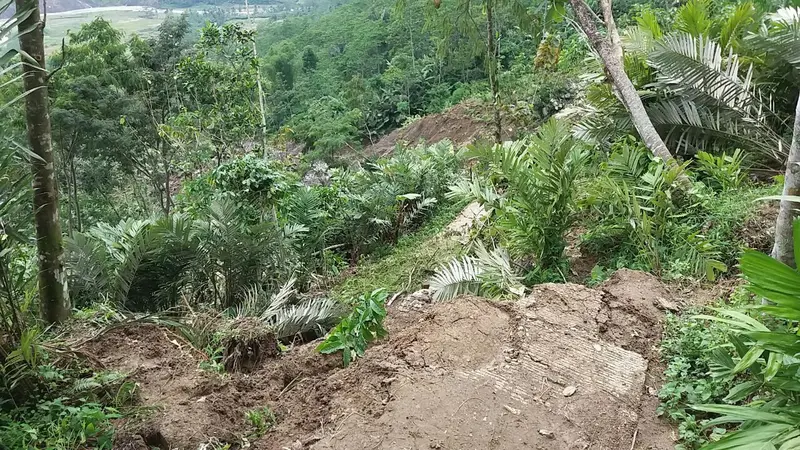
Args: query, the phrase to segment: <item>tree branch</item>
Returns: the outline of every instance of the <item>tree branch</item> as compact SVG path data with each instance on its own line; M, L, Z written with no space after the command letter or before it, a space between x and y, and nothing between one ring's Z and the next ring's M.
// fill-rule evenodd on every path
M49 84L49 80L59 71L63 68L66 62L67 52L66 54L65 38L62 38L62 54L61 61L58 67L47 75L44 81Z

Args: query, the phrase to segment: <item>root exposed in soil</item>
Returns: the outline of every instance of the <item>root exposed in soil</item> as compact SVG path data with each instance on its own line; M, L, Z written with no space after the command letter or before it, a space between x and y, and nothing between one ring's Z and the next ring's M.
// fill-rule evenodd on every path
M275 358L279 353L277 339L274 331L255 318L243 318L231 323L222 340L223 350L223 356L222 360L225 370L230 373L239 372L247 373L251 372L269 358Z
M574 284L538 285L528 297L516 303L499 303L465 296L452 302L406 308L401 301L391 308L386 322L390 337L370 347L364 358L343 369L339 355L321 355L314 351L315 343L296 347L284 355L264 361L250 372L221 376L197 370L197 353L183 347L164 330L153 325L113 330L88 346L110 368L131 372L140 386L144 405L160 406L143 429L122 432L118 448L136 448L132 442L193 450L212 440L238 445L247 440L254 449L400 449L404 448L577 449L667 449L673 447L673 429L655 417L656 391L660 384L656 349L664 309L672 306L670 292L657 279L641 272L620 271L597 290ZM276 415L279 423L262 437L256 437L245 419L246 412L268 406Z

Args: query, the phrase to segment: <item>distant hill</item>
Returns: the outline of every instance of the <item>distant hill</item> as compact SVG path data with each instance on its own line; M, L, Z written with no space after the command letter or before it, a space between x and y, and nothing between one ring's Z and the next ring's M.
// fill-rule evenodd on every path
M44 7L46 2L47 13L55 13L95 7L124 6L143 6L161 8L187 8L195 6L219 6L244 5L244 0L239 1L221 0L171 0L167 1L157 0L50 0L44 1L40 0L40 7ZM248 0L250 5L287 4L286 0ZM8 11L1 16L7 16L14 13L12 11Z

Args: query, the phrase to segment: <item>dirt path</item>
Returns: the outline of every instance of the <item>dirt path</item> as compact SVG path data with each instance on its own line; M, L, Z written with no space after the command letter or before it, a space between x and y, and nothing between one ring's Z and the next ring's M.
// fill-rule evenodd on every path
M386 323L391 337L369 348L365 358L342 370L338 357L317 355L312 344L301 346L251 374L213 375L196 369L201 356L165 330L151 325L113 330L88 347L107 367L130 372L140 386L142 404L158 406L145 423L122 424L116 449L145 449L147 445L165 448L196 449L209 442L248 443L254 449L531 449L672 449L673 429L655 417L660 373L655 346L660 337L662 309L672 307L669 291L653 276L623 269L597 290L574 284L548 284L537 286L529 296L517 303L498 303L476 298L462 298L442 305L417 302L411 306L393 305ZM268 405L279 416L276 427L259 439L245 422L245 412Z

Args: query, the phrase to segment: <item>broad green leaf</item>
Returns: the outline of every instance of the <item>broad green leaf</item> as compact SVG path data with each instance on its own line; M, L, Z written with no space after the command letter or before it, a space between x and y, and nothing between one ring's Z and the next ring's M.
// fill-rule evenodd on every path
M792 333L772 332L762 332L745 332L744 334L754 340L760 346L771 351L779 352L790 356L794 356L800 353L800 337Z
M770 352L764 372L763 376L765 381L768 382L776 376L782 365L782 354L777 352Z
M724 399L724 401L733 403L738 402L748 397L759 389L761 383L757 381L747 381L737 385L732 388L728 394Z
M747 369L755 363L760 357L764 351L764 349L757 346L752 346L748 351L741 359L736 365L733 370L733 373L738 373L743 371Z
M800 310L794 308L778 305L774 305L767 304L763 305L754 305L750 308L787 320L800 321Z
M768 289L789 295L800 296L800 273L765 254L758 252L749 250L744 252L740 260L740 268L744 277L753 284L758 287Z
M796 422L792 418L754 408L743 406L706 404L704 405L693 405L692 409L723 415L729 418L731 422L755 421L779 424L787 424L792 425Z

